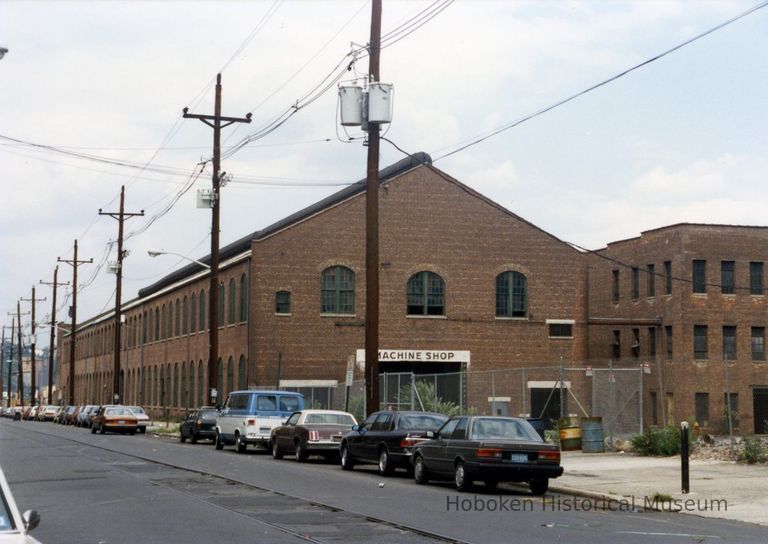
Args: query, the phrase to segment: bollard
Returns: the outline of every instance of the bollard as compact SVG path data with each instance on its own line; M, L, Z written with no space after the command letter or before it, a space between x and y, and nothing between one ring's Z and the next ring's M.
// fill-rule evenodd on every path
M681 468L682 490L683 495L689 493L689 423L684 420L681 424Z

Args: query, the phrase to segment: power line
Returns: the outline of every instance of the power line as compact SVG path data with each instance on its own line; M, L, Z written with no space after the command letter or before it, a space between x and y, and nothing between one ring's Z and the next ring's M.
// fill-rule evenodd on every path
M767 0L732 18L646 60L592 86L535 112L524 116L517 120L501 126L476 139L434 159L433 163L439 161L484 141L565 104L619 79L678 50L723 28L757 11L768 6Z

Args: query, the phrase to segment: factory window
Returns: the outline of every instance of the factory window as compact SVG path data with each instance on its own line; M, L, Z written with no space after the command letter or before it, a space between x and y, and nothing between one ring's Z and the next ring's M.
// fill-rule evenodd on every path
M517 272L509 271L498 275L496 279L496 317L526 317L527 313L527 278L522 274Z
M321 313L326 314L354 314L355 310L355 273L350 269L343 266L334 266L325 269L321 275Z
M427 315L434 316L445 315L444 307L445 287L444 280L438 275L432 272L427 271L423 271L411 276L407 283L407 315Z

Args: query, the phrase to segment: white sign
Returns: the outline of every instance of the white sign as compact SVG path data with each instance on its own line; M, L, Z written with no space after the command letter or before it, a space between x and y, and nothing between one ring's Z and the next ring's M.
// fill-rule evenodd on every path
M379 349L378 354L379 362L441 362L470 363L470 351L430 350L386 349ZM365 362L365 350L360 349L356 351L357 363Z
M353 369L349 369L348 371L347 369L346 376L345 384L348 388L349 387L353 385L354 377L354 371Z

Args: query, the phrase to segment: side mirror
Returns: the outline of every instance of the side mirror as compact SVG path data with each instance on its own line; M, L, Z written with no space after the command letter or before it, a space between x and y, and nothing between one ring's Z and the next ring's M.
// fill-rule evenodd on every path
M360 431L361 429L360 425L356 424L351 427L352 432L353 431Z
M40 517L39 513L35 510L28 510L23 513L22 517L24 525L26 531L31 531L38 526L40 521Z
M426 437L429 439L431 439L435 438L435 432L433 431L427 431L426 433Z

